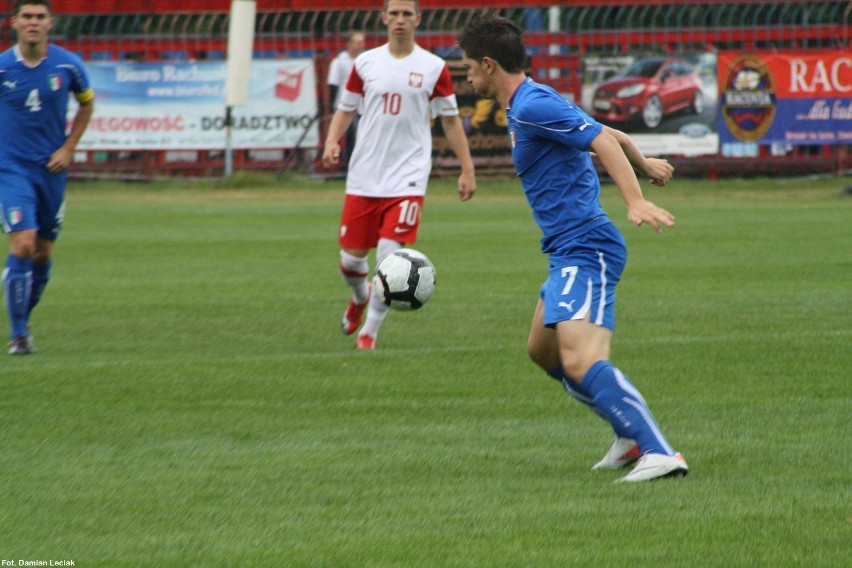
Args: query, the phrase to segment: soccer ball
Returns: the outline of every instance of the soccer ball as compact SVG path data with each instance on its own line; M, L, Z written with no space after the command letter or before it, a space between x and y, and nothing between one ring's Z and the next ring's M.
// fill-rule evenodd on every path
M403 248L388 254L379 264L373 280L373 286L378 297L391 308L403 311L416 310L420 308L432 297L436 283L436 271L434 266L428 258L421 252L407 248Z

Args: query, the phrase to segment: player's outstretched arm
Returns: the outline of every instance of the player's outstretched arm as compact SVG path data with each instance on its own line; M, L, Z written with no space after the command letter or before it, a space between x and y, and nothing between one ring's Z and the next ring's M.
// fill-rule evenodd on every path
M463 127L462 122L459 116L442 116L442 126L449 145L459 160L461 165L461 174L458 181L458 190L460 201L466 201L472 198L476 190L476 186L475 171L467 139Z
M640 152L630 137L625 133L610 127L604 125L604 130L614 137L621 147L629 162L638 173L641 176L649 179L652 184L660 186L666 185L671 179L674 172L674 168L667 160L658 158L646 157Z
M616 138L610 134L606 130L602 130L600 134L592 141L591 148L598 156L607 172L617 185L628 208L628 218L635 226L640 226L644 223L649 223L658 233L663 226L670 227L674 225L675 217L667 211L646 200L643 195L637 178L625 153Z

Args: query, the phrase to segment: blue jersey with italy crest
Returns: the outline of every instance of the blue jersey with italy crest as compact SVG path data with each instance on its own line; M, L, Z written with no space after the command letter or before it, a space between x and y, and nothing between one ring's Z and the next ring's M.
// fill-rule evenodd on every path
M563 250L572 240L610 221L599 203L600 182L589 152L591 143L604 127L550 87L527 78L518 88L510 100L507 112L508 127L512 148L512 158L534 217L542 232L541 248L546 254Z
M0 145L0 165L4 163L45 164L51 155L65 142L67 135L67 115L69 94L73 93L79 102L87 102L93 99L94 93L82 61L78 56L57 45L49 44L47 56L35 66L31 66L24 60L17 44L0 54Z

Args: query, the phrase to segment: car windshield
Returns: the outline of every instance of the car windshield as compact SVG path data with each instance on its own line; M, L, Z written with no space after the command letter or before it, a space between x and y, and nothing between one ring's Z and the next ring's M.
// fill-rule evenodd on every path
M622 76L631 77L653 77L656 73L662 64L662 60L655 59L653 60L636 61L623 71Z

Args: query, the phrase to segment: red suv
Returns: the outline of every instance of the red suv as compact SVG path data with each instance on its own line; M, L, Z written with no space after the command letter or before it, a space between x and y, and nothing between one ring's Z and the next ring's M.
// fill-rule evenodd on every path
M597 120L607 122L628 122L640 118L643 124L650 129L656 128L661 122L664 116L683 109L689 109L698 115L703 111L704 103L700 79L692 66L684 60L673 58L653 58L636 61L615 77L599 85L594 93L592 101L592 115Z

